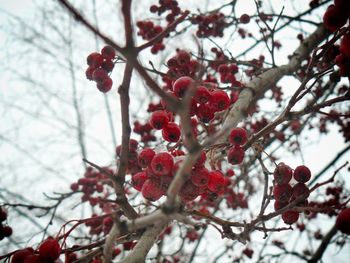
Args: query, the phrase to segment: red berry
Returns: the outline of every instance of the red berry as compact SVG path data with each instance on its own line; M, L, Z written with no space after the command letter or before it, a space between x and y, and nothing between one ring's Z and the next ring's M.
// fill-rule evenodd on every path
M345 234L350 235L350 208L346 208L340 212L337 217L336 221L336 225L337 229L341 231L341 232Z
M221 194L224 192L226 184L226 181L224 175L219 171L210 171L209 173L209 177L208 188L209 190L216 193Z
M193 82L193 79L189 77L185 76L183 77L181 77L174 82L173 86L173 90L176 96L179 97L183 97L186 91L190 86Z
M282 214L282 218L285 223L290 225L296 222L297 222L297 221L299 217L299 213L297 211L291 210L289 210L283 213Z
M169 117L166 111L160 110L153 112L149 121L149 124L155 129L159 130L166 126L167 125L169 121Z
M211 93L213 106L216 111L222 111L228 108L230 104L230 98L225 91L220 90L216 90Z
M229 72L229 68L228 65L224 64L221 64L218 68L218 72L221 74L227 74Z
M195 101L200 104L203 104L211 100L211 94L209 90L205 87L203 86L201 86L197 88L194 98Z
M273 190L273 194L276 200L280 202L284 203L288 202L290 198L292 195L292 187L288 184L283 184L279 185L275 185Z
M298 198L302 196L304 197L304 199L308 198L310 191L308 187L303 183L297 183L297 184L293 186L292 193L294 198Z
M97 82L98 84L102 84L107 78L109 78L108 74L107 74L106 70L105 70L101 68L96 68L98 69L95 69L92 76L93 80Z
M85 72L86 78L89 80L93 80L93 73L96 68L90 66L90 67L87 68Z
M106 46L102 48L101 53L104 58L108 60L111 60L115 58L116 54L116 53L113 47L109 46Z
M198 169L196 169L192 171L191 176L191 180L193 184L199 187L202 187L207 186L207 185L209 181L209 170L203 167L204 168Z
M145 148L139 153L138 158L138 164L143 168L147 167L151 162L153 158L155 155L155 151L149 148Z
M350 1L346 0L334 0L334 3L336 7L341 9L348 12L350 11Z
M341 41L340 48L339 46L339 50L349 58L350 58L350 33L348 33L344 35Z
M7 214L0 206L0 222L5 221L7 218Z
M103 57L100 53L94 52L95 53L91 53L87 58L87 63L90 67L95 68L97 68L101 66L103 62Z
M327 9L323 17L323 21L326 28L333 32L341 28L346 22L348 17L346 12L338 7L337 7L334 5L330 5Z
M102 65L102 68L106 70L107 72L111 72L113 70L114 66L114 64L112 60L105 60Z
M236 145L232 147L231 147L228 152L227 158L229 163L234 164L232 165L241 164L243 161L245 152L243 148L241 146L237 145Z
M277 185L278 184L287 184L291 180L293 172L291 168L289 166L282 162L283 163L279 163L275 169L273 175L274 175L274 179Z
M245 248L242 252L244 254L249 258L252 258L254 251L253 250L249 248Z
M153 158L151 162L151 167L154 174L159 176L166 175L170 174L170 173L172 170L174 163L173 158L169 153L165 152L161 152L161 153L156 154Z
M229 140L231 144L238 145L242 145L246 143L248 138L247 131L245 129L237 127L237 128L232 129L231 134L230 132Z
M295 180L299 182L304 183L310 180L311 176L311 172L308 167L307 167L303 165L296 167L296 169L294 171L294 175L293 175Z
M79 187L78 183L72 183L70 186L71 190L74 192L78 191Z
M132 152L136 152L138 145L138 141L134 139L130 139L129 142L129 151Z
M241 16L239 20L240 20L240 23L244 24L248 24L250 21L250 16L246 14L245 14L241 15Z
M143 172L139 172L133 175L132 176L132 185L137 191L141 191L144 183L148 178L148 176L146 172L142 171Z
M176 142L180 139L181 133L180 127L175 123L173 122L169 122L164 128L163 126L162 133L163 139L169 142Z
M275 201L274 203L274 207L275 211L277 211L281 209L287 205L289 204L287 202L283 203L284 202Z
M179 65L188 65L188 64L190 61L191 57L189 53L185 51L179 51L176 56L176 59Z
M8 237L12 235L13 231L11 227L9 226L4 226L2 232L3 230L3 235L6 237Z
M158 7L155 5L151 5L150 8L150 12L152 13L156 13L158 11Z
M104 93L108 92L112 88L113 82L111 78L107 76L107 77L102 83L98 83L97 86L98 90Z
M199 188L195 185L189 180L190 181L185 182L181 189L179 193L179 195L181 198L183 202L187 202L192 201L196 198L198 197L199 193Z
M214 117L215 110L213 106L208 103L204 103L206 104L200 104L198 108L197 107L197 112L196 114L199 120L205 123L209 123Z
M48 261L52 261L57 260L61 252L61 249L59 244L57 240L52 238L49 238L46 240L40 245L38 250L39 250L40 257Z
M161 187L160 181L156 179L147 179L144 183L141 190L142 192L143 197L151 201L155 201L159 199L160 199L164 192Z
M33 254L31 255L30 255L25 258L23 263L43 263L43 259L37 254Z
M31 255L35 254L34 253L34 250L31 248L26 248L17 251L13 254L11 259L11 263L24 263L24 260Z

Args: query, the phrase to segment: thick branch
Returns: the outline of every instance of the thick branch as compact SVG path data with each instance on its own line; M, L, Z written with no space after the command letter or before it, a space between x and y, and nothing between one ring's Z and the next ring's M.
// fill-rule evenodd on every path
M221 140L217 143L221 143L225 142L230 130L240 122L246 114L246 112L250 105L256 101L263 94L277 83L282 77L290 74L296 71L300 65L302 61L306 59L310 55L311 51L327 37L329 33L324 27L323 25L320 25L313 34L312 34L297 48L288 64L276 68L272 68L263 73L255 78L247 84L240 94L238 99L229 112L224 122L221 132Z

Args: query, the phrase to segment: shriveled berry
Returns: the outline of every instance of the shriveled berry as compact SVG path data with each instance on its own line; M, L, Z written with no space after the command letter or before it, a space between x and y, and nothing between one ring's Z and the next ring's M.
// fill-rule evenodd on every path
M172 170L174 163L173 158L169 153L165 152L160 152L162 153L157 153L153 158L151 162L151 167L154 174L159 176L166 175L170 174L170 173Z
M294 171L294 175L293 175L295 180L299 182L304 183L310 180L311 176L311 172L308 167L307 167L303 165L296 167Z
M149 123L153 128L159 130L166 126L167 125L169 121L169 117L166 111L160 110L153 112L150 118Z
M61 252L61 249L59 244L57 240L52 238L48 238L40 245L38 250L39 250L40 257L48 261L52 261L57 260Z
M145 148L139 153L138 158L138 164L143 168L147 167L151 162L154 156L155 156L155 152L154 150L149 148Z
M299 217L299 213L297 211L291 210L289 210L283 213L282 214L282 219L285 223L290 225L296 222L297 222L297 221Z
M183 77L181 77L174 82L173 86L173 90L176 96L181 98L182 97L183 97L186 91L190 86L193 82L193 79L189 77L185 76Z
M110 60L114 59L116 55L116 53L113 47L109 46L104 46L101 51L101 54L105 59Z
M308 187L303 183L297 183L297 184L293 186L292 193L292 194L294 198L298 198L302 196L304 197L304 199L308 198L310 191Z
M228 152L227 158L229 163L233 164L234 165L239 164L243 162L245 152L243 148L239 145L234 145L236 146L231 147Z
M242 145L246 143L247 141L248 135L246 130L242 128L238 127L237 127L233 129L232 130L230 134L229 139L229 140L231 144L238 145Z
M169 142L176 142L180 139L181 133L180 127L175 123L174 122L170 122L166 124L164 128L163 126L162 133L163 139Z
M289 200L292 195L292 187L288 184L282 184L278 185L275 185L273 190L273 194L276 200L280 202L285 203L289 201Z
M163 191L161 187L160 181L156 179L147 179L144 183L141 190L143 197L151 201L155 201L159 199L160 199L164 192Z
M216 193L221 194L225 191L226 181L224 175L219 171L210 171L209 173L209 177L208 188L209 190Z
M287 184L291 180L293 172L291 168L289 166L282 162L283 163L279 163L275 169L273 175L274 175L274 179L277 184Z
M133 175L132 176L132 180L131 178L132 185L137 191L141 191L144 183L148 178L148 176L146 172L142 171L143 172L139 172Z
M340 212L337 217L336 221L336 225L337 229L341 231L341 232L345 234L350 235L350 208L346 208Z

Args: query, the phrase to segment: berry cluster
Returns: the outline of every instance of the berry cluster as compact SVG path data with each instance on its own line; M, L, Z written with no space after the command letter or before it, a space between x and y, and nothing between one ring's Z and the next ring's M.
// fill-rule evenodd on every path
M152 5L149 12L156 13L160 16L164 13L169 11L165 18L168 24L172 23L175 19L181 12L181 10L178 5L178 2L174 0L159 0L159 5ZM139 29L137 34L141 36L144 40L150 40L156 36L164 30L160 25L156 25L151 21L138 21L136 25ZM163 38L152 46L151 51L153 54L157 54L160 51L164 50L165 46L163 43Z
M213 36L214 37L222 37L224 29L229 25L225 20L225 16L224 14L220 12L210 14L206 15L198 15L194 16L191 20L192 23L198 25L198 29L196 33L197 37L202 38Z
M296 199L300 199L300 202L296 205L301 205L305 206L308 202L307 199L310 193L309 188L304 184L311 179L311 173L307 166L302 165L297 167L293 172L292 168L284 163L279 163L276 167L273 174L274 178L274 186L273 193L275 200L274 207L276 211L288 205L288 204ZM291 209L282 213L282 217L283 221L287 224L292 224L296 222L299 217L299 213L295 210ZM290 182L292 177L298 182L293 186L291 186Z
M146 142L156 141L156 137L152 134L153 129L151 125L147 121L145 124L141 124L139 121L135 121L134 124L133 132L140 135L141 137L141 142L148 143Z
M132 175L132 186L138 191L140 191L145 198L151 201L155 201L161 198L166 192L169 186L180 166L182 162L182 159L174 158L169 152L161 152L157 153L153 150L149 148L144 148L138 155L138 164L143 170ZM205 167L206 155L203 151L200 157L192 168L192 171L189 180L185 183L180 191L179 195L184 203L194 200L200 195L205 199L214 195L217 196L224 194L225 189L229 182L228 178L223 175L221 171L217 170L209 170Z
M350 2L346 0L334 0L334 4L330 5L327 9L323 17L324 24L328 30L334 32L338 30L345 25L348 19L350 19ZM339 49L340 54L335 57L335 62L340 69L340 76L346 77L350 77L350 33L348 32L342 37Z
M169 14L166 15L166 21L169 23L173 22L175 19L175 17L179 15L181 11L181 10L178 5L178 2L174 0L159 0L159 6L155 5L153 5L150 7L150 11L153 13L157 13L158 15L159 16L164 13L168 11L169 11Z
M101 49L101 53L95 52L88 55L87 60L88 67L86 71L86 75L87 79L95 81L99 90L104 93L108 92L112 88L113 82L111 78L107 75L113 70L114 66L114 60L116 56L115 50L110 46L106 46Z
M232 129L232 130L229 137L229 142L234 146L230 147L230 148L228 152L227 157L228 162L234 165L241 164L244 158L244 156L245 152L243 147L241 146L243 145L247 142L248 136L247 132L245 129L237 127L237 128Z
M89 201L89 202L91 206L95 206L98 204L103 207L103 203L100 203L99 198L92 196L96 193L99 194L103 193L104 189L103 182L107 182L108 181L108 177L104 174L96 171L89 167L84 174L84 177L79 179L76 183L72 183L70 187L73 192L81 191L83 194L81 198L83 202ZM111 169L105 168L106 172L112 173Z
M7 213L1 206L0 208L0 241L6 237L8 237L12 235L12 231L13 232L11 227L7 225L3 226L3 222L7 220Z
M163 29L162 27L158 25L153 25L155 24L151 21L138 21L137 24L136 24L139 29L138 33L137 34L141 36L144 40L149 40L153 38L163 31ZM153 54L157 54L160 51L165 49L165 45L162 43L162 39L160 42L156 43L152 46L151 51Z
M196 73L200 70L200 65L198 61L194 59L191 59L191 55L187 52L183 50L177 49L176 51L176 55L172 57L167 61L167 65L169 68L166 74L167 75L163 77L163 81L167 84L166 89L171 90L172 82L176 79L183 76L188 76L194 78Z
M113 225L113 220L111 216L97 216L97 214L93 214L87 221L86 219L85 226L86 226L90 228L89 233L91 235L98 235L102 233L107 234L109 233Z
M220 81L223 83L229 83L233 86L239 87L243 86L241 85L243 84L236 80L235 74L238 73L238 66L235 64L222 64L218 67L218 71L220 74Z
M11 259L11 263L40 263L53 262L58 259L61 253L61 248L57 240L51 237L50 237L41 243L37 250L35 250L31 247L15 251L12 256Z

